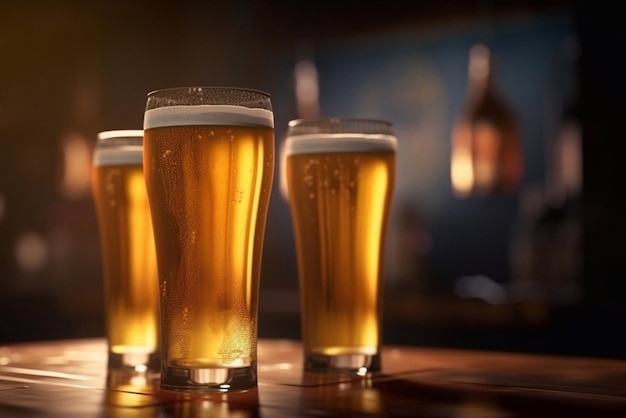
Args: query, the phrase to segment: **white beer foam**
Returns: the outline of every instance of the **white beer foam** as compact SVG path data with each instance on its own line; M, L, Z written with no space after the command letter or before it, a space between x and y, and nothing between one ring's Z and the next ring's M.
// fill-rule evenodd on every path
M95 149L93 157L93 166L99 166L124 165L142 164L143 160L143 150L142 146L131 145L127 146L122 146L111 148Z
M191 105L189 106L173 106L151 109L146 111L144 117L144 129L174 126L207 125L254 126L274 127L273 111L259 108L249 108L241 106L227 105Z
M97 138L100 140L105 140L115 138L137 138L135 137L143 138L143 130L135 129L129 130L118 130L102 131L97 134Z
M310 134L291 136L286 139L284 151L286 155L318 153L329 152L395 152L397 148L397 140L393 135L375 134L357 134L340 133L336 134Z

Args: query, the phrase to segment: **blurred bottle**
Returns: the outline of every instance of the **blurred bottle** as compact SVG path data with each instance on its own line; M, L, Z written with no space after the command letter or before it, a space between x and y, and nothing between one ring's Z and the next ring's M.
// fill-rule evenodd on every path
M499 94L496 87L491 52L486 46L479 44L472 47L469 55L468 78L468 95L467 102L452 131L451 179L454 193L459 197L480 196L513 191L517 188L521 180L523 168L523 159L517 122L515 116Z
M580 119L580 110L578 81L579 59L580 52L577 38L573 35L565 39L563 46L562 62L557 67L554 84L558 86L556 108L552 110L556 118L556 127L549 133L547 169L546 178L546 190L549 203L553 206L563 206L578 200L582 187L582 131Z
M511 246L513 290L517 299L546 301L552 304L570 304L579 301L581 296L582 246L582 221L580 200L582 188L582 133L579 110L578 73L579 57L578 44L576 38L566 38L562 54L557 55L554 79L550 84L554 98L548 101L548 117L545 188L536 189L530 194L526 192L522 194L522 207Z

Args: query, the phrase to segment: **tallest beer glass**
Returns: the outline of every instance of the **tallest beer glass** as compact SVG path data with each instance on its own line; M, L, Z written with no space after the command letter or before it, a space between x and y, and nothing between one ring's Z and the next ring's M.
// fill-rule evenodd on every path
M222 392L241 391L256 387L258 293L263 239L274 168L274 125L270 97L265 93L252 90L224 88L178 88L149 92L144 119L144 169L154 228L160 288L162 347L161 387L169 390L206 392L217 391Z

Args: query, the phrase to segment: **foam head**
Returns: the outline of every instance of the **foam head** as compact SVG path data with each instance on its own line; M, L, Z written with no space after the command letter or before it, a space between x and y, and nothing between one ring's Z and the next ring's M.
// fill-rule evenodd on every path
M333 118L335 119L299 120L290 122L284 149L285 155L318 153L363 152L395 152L397 147L397 140L393 134L392 125L386 121L366 119L349 119Z
M162 107L146 110L144 117L144 129L149 129L161 127L199 125L244 126L256 126L274 128L273 112L269 110L258 108L250 108L241 106L229 105L181 105L179 106L170 106Z
M93 156L93 164L96 166L127 165L142 164L143 158L143 130L115 130L113 131L104 131L99 133L97 142Z

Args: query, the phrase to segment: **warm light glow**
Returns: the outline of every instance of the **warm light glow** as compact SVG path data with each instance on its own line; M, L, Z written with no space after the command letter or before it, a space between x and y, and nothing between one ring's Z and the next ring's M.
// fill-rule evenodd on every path
M379 269L381 246L379 241L368 237L367 235L374 236L378 236L380 230L382 230L382 223L385 218L384 214L385 208L384 204L385 200L386 187L390 182L386 165L381 162L374 162L370 171L364 171L359 174L363 177L364 184L370 184L369 192L378 192L381 194L371 199L365 199L359 202L361 204L369 205L369 211L365 208L359 208L356 213L363 216L367 215L367 219L376 220L378 222L369 222L369 227L357 232L357 242L368 243L375 243L363 249L363 266L364 270L359 272L365 277L375 275ZM365 294L369 304L375 304L378 293L378 283L374 280L365 280L362 284L367 287ZM376 318L362 318L366 321L372 321L372 326L366 328L373 334L377 333ZM357 225L368 225L368 222L362 221L357 221ZM376 335L369 335L368 340L375 340Z
M146 215L150 213L146 196L144 175L142 171L138 170L129 173L128 190L128 231L135 231L130 234L128 244L135 259L128 261L132 277L144 277L144 280L130 280L130 292L135 295L146 295L144 298L138 298L137 303L146 304L150 299L146 296L150 294L146 285L145 281L158 277L154 260L154 245L151 218ZM143 321L127 321L127 331L132 335L131 339L140 345L135 348L139 351L152 352L158 344L157 338L158 332L155 328L158 323L157 314L151 309L143 308L141 314L135 314L142 317ZM147 344L146 348L141 346L142 343ZM147 359L137 364L147 362ZM146 264L146 260L151 261Z
M375 355L378 351L378 346L364 346L354 347L350 346L348 347L340 346L332 346L328 347L312 347L312 350L321 354L329 356L353 356L342 360L348 362L356 356L362 360L363 356L370 356ZM337 361L341 361L341 359L337 359ZM352 366L349 363L348 366Z
M91 151L87 139L78 133L68 133L62 141L63 163L64 170L61 182L61 192L65 197L73 200L81 198L88 194L90 183L90 171Z
M472 47L470 51L470 55L469 72L470 77L475 78L485 79L488 77L490 70L490 52L488 48L484 45L479 44Z
M451 179L454 193L459 197L466 197L473 193L479 194L486 194L497 188L499 182L503 182L502 176L504 176L503 170L514 170L513 165L508 166L502 161L502 145L505 140L501 131L491 123L486 121L479 121L474 124L466 123L460 124L455 130L453 134L451 161Z
M572 194L578 194L582 185L582 136L580 126L576 123L568 123L562 130L560 140L560 174L565 190Z
M15 246L15 255L18 265L23 269L30 272L34 272L42 269L45 265L48 259L48 246L44 238L39 234L35 232L25 232L18 239Z
M314 62L310 60L301 60L296 64L294 69L295 93L297 112L297 117L311 119L319 117L319 85L317 68ZM288 201L288 190L286 176L286 157L284 151L284 140L281 144L279 152L279 189L282 197Z
M494 187L498 180L500 160L499 162L500 149L500 145L503 141L500 133L494 125L488 122L478 122L474 127L474 163L475 189L480 190L490 190Z
M145 365L141 365L146 368L146 370L140 371L137 370L139 367L141 370L141 366L136 366L135 369L136 372L141 373L141 375L133 376L131 377L129 382L131 386L135 388L135 389L144 387L148 385L148 380L145 375L147 368Z
M451 164L451 178L453 190L457 196L464 197L470 194L474 180L474 175L472 163L471 146L471 137L467 127L461 126L455 130L453 137Z
M493 83L490 49L483 45L475 45L470 51L467 103L452 132L451 163L450 172L453 191L456 196L463 198L471 196L482 196L494 193L509 192L516 188L521 180L523 168L523 159L515 115L500 97Z
M314 118L318 116L319 110L319 97L318 74L317 69L313 61L309 60L301 60L296 64L294 72L295 80L295 94L299 118Z

